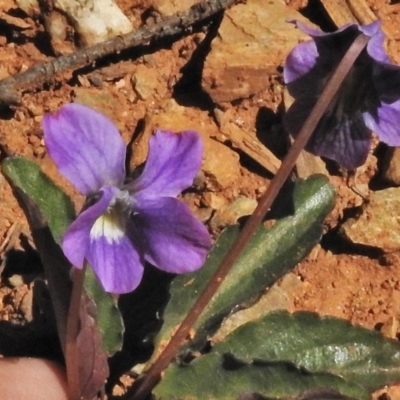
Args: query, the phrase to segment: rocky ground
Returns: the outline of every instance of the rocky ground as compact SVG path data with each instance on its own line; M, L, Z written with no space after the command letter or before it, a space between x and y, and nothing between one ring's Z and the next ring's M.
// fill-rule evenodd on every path
M190 129L198 131L205 142L205 153L197 190L184 194L183 199L216 236L224 226L235 223L239 217L250 214L278 168L288 146L288 139L281 125L281 116L290 101L282 81L282 65L289 51L307 37L286 21L295 18L326 30L354 21L365 24L380 18L387 37L387 48L392 61L400 63L399 3L385 0L351 1L313 1L247 0L246 4L236 5L204 27L196 27L185 35L104 58L93 65L60 73L43 86L25 91L20 105L2 108L0 112L0 141L2 154L21 154L38 163L73 199L78 210L84 201L69 183L59 175L44 147L41 121L44 113L56 111L62 104L74 101L92 106L108 115L116 124L128 146L130 171L145 161L149 134L157 127L176 131ZM305 155L298 161L297 172L301 178L315 172L326 174L337 190L336 206L326 221L324 238L311 254L275 287L277 308L314 311L322 315L333 315L372 329L377 329L394 338L398 337L400 312L400 187L400 153L376 142L365 165L357 170L353 179L332 163ZM22 1L2 0L0 4L0 80L63 54L73 53L81 45L89 45L106 38L100 34L77 29L85 22L77 21L74 28L66 24L65 11L54 10L40 15L35 8L22 10ZM2 330L34 324L36 303L32 301L34 290L39 291L43 280L26 219L5 179L0 177L0 248L1 254L0 315ZM120 32L111 30L108 34L122 34L146 24L153 24L162 18L192 5L195 1L131 0L116 0L122 15L115 25ZM57 346L40 345L47 330L34 329L37 340L32 348L32 331L17 330L19 337L0 347L2 355L49 355ZM400 398L394 387L387 389L392 398Z

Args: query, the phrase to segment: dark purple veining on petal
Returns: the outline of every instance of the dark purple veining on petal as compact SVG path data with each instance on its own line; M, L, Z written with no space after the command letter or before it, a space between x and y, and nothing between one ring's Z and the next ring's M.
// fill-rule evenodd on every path
M366 49L357 60L341 88L337 97L313 134L307 149L313 153L336 161L346 168L353 169L365 162L371 139L371 130L375 131L381 140L392 146L400 145L400 68L389 61L383 46L384 35L380 29L380 21L362 26L351 23L332 33L323 33L309 28L298 22L295 22L298 27L312 36L313 40L300 44L289 54L284 67L284 78L289 91L296 100L284 117L284 125L291 134L296 135L305 121L338 63L356 36L361 32L371 37Z
M186 205L175 197L184 189L190 186L201 165L203 145L197 132L188 131L177 134L159 130L150 138L148 159L143 172L135 181L123 187L125 155L125 146L114 124L103 115L81 105L70 104L65 106L55 115L47 115L44 119L45 142L49 152L62 174L84 194L91 195L101 193L100 197L79 215L69 228L63 239L63 249L66 256L74 266L81 268L87 259L106 291L116 293L124 293L134 290L140 282L146 261L165 271L179 274L193 271L201 267L211 246L211 239L204 225L197 220Z

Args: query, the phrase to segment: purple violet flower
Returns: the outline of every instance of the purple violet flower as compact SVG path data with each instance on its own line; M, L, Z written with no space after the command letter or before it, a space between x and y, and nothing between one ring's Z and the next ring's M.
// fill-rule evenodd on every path
M183 190L189 187L201 165L202 157L202 143L198 133L188 130L178 134L159 130L150 138L148 159L141 175L131 182L124 184L126 147L115 125L105 116L87 107L77 104L64 105L55 115L45 115L43 122L45 143L49 154L56 164L59 170L83 195L88 196L88 207L82 211L66 232L62 242L63 252L74 267L82 268L86 259L91 265L105 290L114 293L125 293L134 290L141 281L145 262L149 262L163 271L179 274L194 271L201 267L211 245L211 239L204 225L194 217L188 207L175 197Z
M325 85L347 50L358 34L362 33L370 37L369 43L355 63L336 97L319 123L306 148L311 153L335 160L346 169L353 169L363 164L367 157L371 142L371 131L375 132L381 140L390 146L400 146L400 68L390 62L383 47L384 35L380 28L380 21L365 25L349 24L332 33L325 33L308 27L299 22L294 21L297 27L314 39L303 43L295 47L289 55L284 66L284 79L290 94L296 99L284 117L284 125L291 134L296 135L316 103Z

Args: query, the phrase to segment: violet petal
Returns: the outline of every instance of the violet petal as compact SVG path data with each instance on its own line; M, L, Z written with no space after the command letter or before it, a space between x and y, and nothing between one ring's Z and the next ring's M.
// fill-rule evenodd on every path
M195 218L187 206L182 202L173 198L157 198L139 202L135 208L136 213L133 218L129 228L129 233L135 241L140 241L140 247L147 261L162 270L178 274L195 271L202 266L211 246L211 238L205 226Z
M335 98L326 112L312 136L306 148L313 153L335 160L346 168L352 169L362 164L366 159L371 139L371 130L376 131L381 140L390 145L400 145L400 131L399 127L400 111L400 68L392 64L386 54L384 47L384 35L380 28L382 23L378 21L368 25L349 24L332 33L320 32L305 26L299 22L295 22L298 28L312 36L314 40L300 44L289 55L284 66L284 77L290 93L295 97L295 101L284 117L284 126L295 137L316 103L327 81L359 31L370 37L366 50L362 52L349 73Z
M399 100L391 104L386 104L382 103L375 115L367 112L363 114L365 123L372 131L376 132L380 140L390 146L400 146L400 100Z
M296 46L289 54L285 62L283 74L285 84L288 84L296 80L310 71L311 68L315 65L318 55L317 48L314 41L307 41ZM299 93L291 93L294 97L302 94L301 90Z
M45 115L43 119L44 139L49 154L56 164L60 172L84 195L88 195L98 192L102 186L108 185L115 186L121 186L125 177L125 157L126 147L116 127L106 116L83 105L71 103L63 106L55 115Z
M381 32L384 38L384 35L380 28L381 28L382 23L379 19L369 24L361 25L357 25L359 31L372 38L373 37L377 37L376 35L380 34ZM382 43L383 45L383 40Z
M335 107L327 111L326 115L322 118L306 146L306 150L316 155L322 156L335 161L347 169L353 169L363 164L368 154L371 141L371 131L365 125L361 112L357 112L350 116L336 112ZM305 102L306 99L302 99L303 101L294 103L284 117L284 123L286 128L291 132L296 132L299 126L301 127L307 116L311 106ZM311 98L307 101L313 101Z
M340 61L344 53L343 49L331 48L325 46L324 37L320 37L318 42L313 40L302 43L295 47L289 54L285 62L283 76L289 92L296 99L305 96L310 96L319 97L321 93L333 72L334 68Z
M134 181L128 185L129 191L135 193L144 198L167 197L175 197L183 190L192 185L195 176L201 166L203 147L200 137L195 131L187 131L179 133L158 130L149 140L149 153L145 167L141 175Z
M298 21L295 21L296 26L304 32L313 38L313 40L316 44L318 50L318 54L325 60L327 56L336 58L339 53L339 59L342 57L356 37L360 32L359 25L355 24L346 24L339 29L333 32L325 32L310 28ZM334 65L330 66L334 68Z
M375 61L385 63L390 63L390 60L386 53L384 45L385 35L380 29L381 25L381 21L376 21L368 25L363 25L359 26L359 30L371 38L367 45L367 52Z
M65 255L72 265L78 268L82 268L84 264L85 259L89 246L90 236L90 232L95 221L105 212L113 198L119 190L113 187L104 187L101 191L102 195L96 203L80 213L74 222L69 227L62 240L62 248Z
M320 125L305 148L312 153L334 160L347 169L351 170L357 168L365 162L371 145L371 131L365 125L361 115L353 116L352 119L348 119L348 116L344 115L341 121L327 130L329 121L324 119L324 124Z
M312 28L298 20L294 19L287 20L287 22L293 24L300 30L308 35L312 37L325 36L331 34L321 31L322 30L316 28ZM340 29L346 29L348 25L345 26Z
M143 263L135 247L125 234L114 240L110 240L105 229L104 235L91 237L88 251L87 258L94 271L106 292L121 294L133 291L139 284L142 278L143 272Z

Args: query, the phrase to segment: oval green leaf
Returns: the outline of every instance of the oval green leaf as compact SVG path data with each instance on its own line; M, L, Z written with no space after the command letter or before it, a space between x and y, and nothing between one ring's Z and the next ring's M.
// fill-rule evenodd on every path
M236 308L248 305L255 301L262 292L290 270L308 254L321 237L323 221L334 205L335 193L327 178L321 175L317 175L297 182L276 203L281 206L276 209L281 214L289 211L291 215L281 218L270 228L260 227L237 261L220 288L196 324L194 346L200 345L217 330L224 318ZM160 344L164 346L215 272L221 261L238 235L239 227L235 226L227 229L219 237L204 266L197 272L176 277L172 283L170 291L171 297L163 316L164 324L156 340L156 355Z
M16 156L5 159L2 164L2 170L14 187L22 191L37 207L41 215L45 219L52 234L57 244L60 244L64 233L75 217L75 210L71 200L60 187L55 184L41 169L37 164L23 157ZM102 348L109 356L122 348L122 337L124 328L121 316L114 299L110 294L104 292L95 277L89 273L89 278L85 285L85 290L96 305L96 310L98 327L102 335ZM65 274L60 276L61 271L54 265L49 265L47 271L55 276L53 281L62 288L56 289L57 293L62 293L65 286ZM50 253L48 246L38 246L38 251ZM47 255L41 254L42 260L48 259ZM61 305L63 309L67 305ZM69 301L67 298L62 300Z
M213 349L221 353L230 353L243 362L251 362L256 359L271 362L288 362L313 373L327 373L335 375L361 386L367 391L372 392L383 386L400 381L400 345L398 341L385 338L379 333L357 326L353 326L347 321L331 317L320 317L314 313L300 312L291 314L282 311L272 313L258 320L241 326Z
M304 392L315 388L335 390L340 393L359 399L368 399L368 394L356 384L347 382L336 376L325 374L311 374L296 368L292 365L283 363L236 364L225 355L218 352L212 352L197 359L187 366L171 365L165 372L162 380L153 392L157 399L170 400L174 399L185 400L229 400L236 399L240 396L247 393L257 393L265 398L282 399L292 399Z

